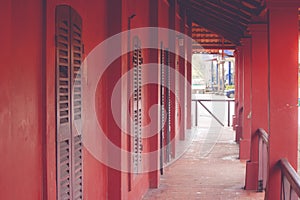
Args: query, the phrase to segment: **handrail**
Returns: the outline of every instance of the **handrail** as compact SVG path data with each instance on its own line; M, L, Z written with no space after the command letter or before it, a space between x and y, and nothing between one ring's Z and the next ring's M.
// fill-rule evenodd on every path
M269 135L268 134L264 129L260 128L257 130L257 133L259 136L260 137L263 139L264 143L266 143L268 146L269 140Z
M227 102L227 111L228 109L227 116L228 120L227 121L227 125L229 128L230 124L230 103L236 101L233 99L192 99L192 102L195 102L195 126L198 126L198 108L197 104L199 103L216 121L222 126L224 126L224 125L218 117L209 110L202 102Z
M291 200L298 199L300 196L300 177L295 170L291 165L286 158L282 158L281 160L280 158L279 164L281 171L282 175L281 184L281 199L286 200ZM259 184L258 191L262 191L266 188L267 180L268 168L267 170L268 163L269 137L268 133L264 130L264 129L260 128L257 130L257 134L259 137Z
M208 101L215 102L233 102L236 100L232 99L192 99L192 101L207 101L210 102Z
M300 198L300 177L291 165L286 158L282 158L279 163L280 163L280 167L282 172L282 177L287 179L288 183L289 183L290 187L284 187L284 180L282 180L282 187L284 198L284 200L286 196L284 195L288 194L290 198L288 199L292 199L291 194L291 190L294 191ZM287 189L290 191L285 191L285 189Z

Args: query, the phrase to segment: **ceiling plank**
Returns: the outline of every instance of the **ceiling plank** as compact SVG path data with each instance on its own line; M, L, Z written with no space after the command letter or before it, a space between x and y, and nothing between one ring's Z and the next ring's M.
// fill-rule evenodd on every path
M197 13L197 15L193 15L193 12L191 12L194 21L198 24L214 32L219 34L230 41L236 44L240 44L239 43L240 38L244 35L240 31L232 30L234 29L229 26L225 27L224 25L220 25L220 22L218 20L212 19L209 17L205 15ZM215 25L215 24L219 24L219 25Z
M217 16L213 15L209 12L206 10L198 10L194 9L194 14L199 16L200 17L202 21L205 20L209 20L213 21L215 26L219 26L226 29L226 30L234 32L243 32L245 31L245 27L244 29L237 24L229 22L225 20L224 19Z
M193 1L194 9L207 15L218 19L224 23L230 24L232 26L241 30L242 30L246 29L246 25L241 24L241 23L234 19L236 19L238 18L232 15L231 17L233 18L228 17L229 15L230 14L226 13L224 15L224 11L222 10L207 4L197 3L194 2L196 1ZM228 14L228 16L226 15Z
M192 31L192 37L198 42L202 43L203 46L207 45L215 46L220 43L217 41L220 40L221 41L220 37L223 37L225 39L224 44L230 45L232 42L232 46L240 44L240 39L246 36L247 32L247 28L255 16L259 16L265 8L265 0L177 0L181 6L188 10L189 15L191 20L200 26L199 28L193 24ZM204 28L208 30L204 30Z
M261 7L261 2L258 2L254 0L244 0L241 2L245 5L246 4L250 5L254 8L257 9Z
M250 17L251 19L251 14L247 13L247 14L243 12L241 12L241 10L237 7L231 4L226 2L227 1L219 0L210 0L215 2L217 1L221 1L222 3L222 7L230 12L232 12L232 14L237 14L238 17L247 20L245 21L249 21Z
M246 14L247 18L240 18L238 14L232 11L234 9L229 7L228 9L225 9L226 5L220 1L216 0L204 1L195 0L198 2L201 2L201 5L203 5L209 8L211 12L215 12L221 16L226 18L230 18L232 20L241 24L248 24L251 18L251 16Z
M237 9L245 13L246 14L251 16L253 14L253 10L246 6L242 4L241 4L239 0L238 1L230 0L221 0L229 6L233 6Z

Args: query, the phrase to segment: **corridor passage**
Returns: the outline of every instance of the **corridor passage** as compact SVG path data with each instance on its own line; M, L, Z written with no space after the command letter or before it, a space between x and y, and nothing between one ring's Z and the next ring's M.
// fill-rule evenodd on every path
M165 169L164 174L161 178L161 183L159 189L150 189L143 199L145 200L160 199L190 199L213 200L222 199L226 200L243 199L248 200L252 199L259 200L264 198L264 193L258 193L254 191L246 191L242 189L244 185L245 175L245 170L246 162L238 160L238 145L232 141L234 141L234 133L231 128L226 127L224 128L212 123L201 123L200 127L192 129L193 138L191 143L184 154L176 161L167 167ZM206 127L203 127L203 124L210 124Z

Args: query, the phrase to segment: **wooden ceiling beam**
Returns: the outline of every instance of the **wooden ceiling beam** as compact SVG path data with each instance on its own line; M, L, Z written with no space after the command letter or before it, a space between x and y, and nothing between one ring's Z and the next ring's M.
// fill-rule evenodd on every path
M240 21L236 20L239 18L237 17L228 13L224 13L225 11L213 6L208 3L203 2L205 1L200 1L194 0L192 4L195 5L192 7L198 11L206 14L215 18L217 18L224 22L228 23L237 27L242 30L246 28L246 24L249 22L243 20L243 25Z
M246 18L238 16L238 12L231 11L233 10L233 9L223 3L220 2L222 1L216 0L211 0L207 1L195 0L196 1L207 7L213 11L211 12L216 12L216 13L221 15L222 17L229 18L234 21L244 25L247 25L249 22L251 18L251 16L249 15L245 15L247 16Z
M229 6L233 6L238 10L242 11L246 14L250 16L252 15L253 11L253 10L246 6L240 3L240 0L236 1L232 0L223 0L221 1L225 3Z
M224 28L224 29L232 32L236 32L240 33L245 31L246 30L242 28L238 25L233 23L231 23L223 19L213 15L210 15L212 14L208 12L204 12L200 10L195 10L194 14L197 16L198 15L201 20L204 21L204 20L213 22L215 26L218 26Z
M214 2L220 1L221 3L222 1L222 7L230 12L234 13L232 14L237 14L239 18L241 18L247 21L249 21L250 17L251 19L251 15L252 14L248 13L247 14L243 12L242 13L240 9L233 5L223 0L210 0Z
M254 0L243 0L242 3L244 3L245 6L245 3L252 6L252 7L257 9L261 7L261 2L258 2Z
M193 16L194 21L205 28L206 28L222 36L232 42L236 44L239 44L239 41L242 36L243 38L243 33L234 29L234 28L229 26L225 27L224 25L220 25L220 23L219 21L215 19L211 19L211 18L205 15L197 13L198 14L194 15ZM216 25L217 24L219 25Z
M201 27L198 27L193 24L192 37L200 42L204 40L208 43L212 42L208 40L218 40L219 37L213 34L220 35L229 41L236 45L240 44L240 39L245 36L247 29L249 23L250 23L254 16L258 16L265 8L265 0L177 0L181 6L190 11L188 13L192 20L201 26ZM210 31L208 32L200 28L202 27Z

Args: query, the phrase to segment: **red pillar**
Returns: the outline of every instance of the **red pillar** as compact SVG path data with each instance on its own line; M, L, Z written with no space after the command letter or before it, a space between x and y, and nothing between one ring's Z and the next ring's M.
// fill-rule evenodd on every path
M243 160L247 160L250 159L250 153L251 131L251 75L251 38L243 38L242 41L243 48L243 52L242 63L239 64L243 65L243 84L243 86L242 84L243 90L242 94L243 102L243 115L242 120L243 118L242 127L242 137L240 141L240 145L239 158Z
M242 137L243 125L243 94L244 76L243 77L244 70L244 66L242 61L243 57L243 48L244 47L240 46L237 48L238 56L238 95L237 97L238 99L237 119L237 125L236 129L237 141L239 143Z
M234 66L234 70L235 76L234 74L234 79L233 83L234 81L235 92L235 96L234 113L232 117L232 126L234 131L236 131L237 120L236 116L237 112L237 105L238 107L237 101L237 97L238 89L237 91L238 83L237 84L238 76L238 71L237 67L238 63L237 60L238 54L237 56L237 52L235 49L233 56L234 54L235 62ZM235 137L235 142L237 139L237 137Z
M180 127L179 138L180 140L184 140L185 138L186 124L186 114L185 110L186 98L185 100L186 92L185 82L186 70L185 60L186 44L184 40L184 36L178 39L180 40L178 41L179 45L179 70L180 74L182 77L178 79L179 83L179 96L180 94L179 105L180 112L179 119L179 123ZM184 11L183 15L180 21L180 32L184 35L185 33L186 16Z
M187 129L191 129L192 126L191 117L191 95L192 69L191 63L192 57L192 44L191 40L188 40L186 44L187 46L187 61L186 72L187 86L186 91L187 89L187 96L186 119L186 127ZM187 34L191 39L192 33L192 22L189 16L187 20L188 27L186 35Z
M170 70L170 84L171 88L168 88L171 90L170 97L170 105L171 103L170 112L170 124L171 122L170 129L170 134L171 140L175 138L176 132L176 111L176 97L174 92L172 91L176 91L176 76L175 72L176 68L176 54L171 51L176 52L176 38L174 34L170 34L169 37L170 60L169 67L173 70ZM172 0L168 3L170 3L169 10L169 29L174 30L176 29L176 0ZM175 149L175 142L173 142L171 146L172 159L173 157L174 159Z
M268 63L267 24L254 24L249 27L252 37L252 84L251 88L252 94L252 112L251 135L251 151L250 160L247 164L246 169L246 178L245 189L250 190L258 190L258 137L256 134L257 129L260 128L267 130L268 126Z
M151 163L155 162L156 166L159 166L160 162L159 157L159 142L160 136L158 132L157 134L156 134L150 138L149 143L149 151L152 152L157 151L156 156L158 156L154 159L149 158L151 159L147 162ZM159 92L160 90L158 85L153 86L149 87L147 87L147 90L148 108L152 107L151 106L159 104ZM158 25L158 1L156 0L152 0L150 4L150 26L155 27L159 26ZM159 169L152 171L149 172L149 187L152 188L158 188L159 186L160 174ZM149 53L149 63L159 63L158 52L157 50L151 50ZM159 67L157 67L157 71L149 71L145 69L147 74L153 75L154 74L159 74ZM158 44L158 35L156 35L152 37L152 38ZM160 122L157 121L161 119L157 119L156 122L157 130L159 130Z
M240 107L239 96L239 84L240 86L239 77L239 52L240 54L239 49L238 47L237 49L234 53L235 59L235 119L233 125L234 126L233 128L236 132L235 142L239 142L241 135L241 134L238 127L239 125L239 111Z
M275 1L271 0L267 2L267 7L269 10L269 84L269 132L270 136L269 143L269 178L267 184L266 195L266 199L275 200L280 199L280 191L281 176L280 169L277 162L284 157L287 159L296 170L297 168L298 119L298 107L297 103L298 93L298 15L299 0Z
M122 14L124 11L122 7L122 0L113 0L108 2L108 12L110 15L108 16L107 35L109 37L122 31ZM122 182L122 171L108 167L107 174L107 183L108 187L107 194L108 199L122 199L122 193L123 189ZM119 115L114 118L110 109L107 113L102 113L103 117L107 117L107 122L112 122L107 124L107 130L109 130L108 139L121 149L122 143L121 130L115 122L114 124L114 120L121 120L121 107L120 107L122 99L120 98L114 102L118 102L120 103L115 105L120 112L117 114ZM121 76L122 68L119 66L123 66L121 58L119 58L112 64L109 67L106 74L104 75L107 86L107 96L110 97L114 88L115 83L118 81ZM112 160L112 162L116 162L116 165L121 166L121 153L115 153L113 156L108 158ZM111 102L110 98L106 98L106 105L110 106ZM108 156L110 153L108 150Z

